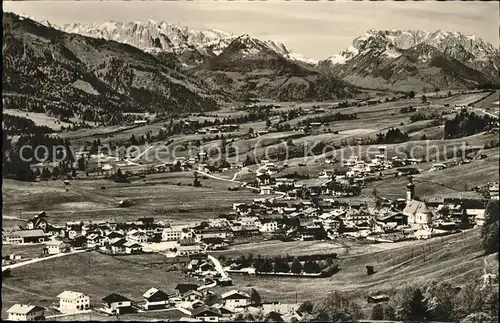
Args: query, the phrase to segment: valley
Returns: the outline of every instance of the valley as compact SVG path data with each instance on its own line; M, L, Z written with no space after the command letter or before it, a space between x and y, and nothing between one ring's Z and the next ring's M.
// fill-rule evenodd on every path
M498 197L500 150L498 113L500 52L485 40L457 32L372 29L354 39L350 47L323 60L308 59L277 42L213 29L202 31L167 22L149 21L63 24L6 12L4 22L2 222L2 319L34 318L38 320L239 321L356 321L372 317L377 308L394 310L373 321L454 321L478 314L496 320L493 300L498 300ZM424 317L402 313L408 293L428 310ZM449 295L436 294L435 285L455 291ZM444 315L439 310L445 296L451 307ZM479 302L467 304L468 292L477 294Z

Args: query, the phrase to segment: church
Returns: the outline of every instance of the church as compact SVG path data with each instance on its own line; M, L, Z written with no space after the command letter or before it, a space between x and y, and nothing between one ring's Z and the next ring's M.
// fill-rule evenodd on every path
M424 202L415 200L415 185L413 182L412 176L409 176L409 182L407 185L406 201L406 205L403 210L403 214L408 218L408 224L413 226L422 225L427 225L431 223L433 215L429 209Z

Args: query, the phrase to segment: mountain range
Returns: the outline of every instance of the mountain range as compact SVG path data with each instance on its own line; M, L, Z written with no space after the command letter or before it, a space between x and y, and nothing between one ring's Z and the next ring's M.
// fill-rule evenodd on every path
M268 40L254 40L254 51L264 48L269 49L287 60L306 68L318 68L323 71L328 71L348 82L361 87L397 90L432 90L436 88L452 88L473 87L484 84L499 83L500 53L493 45L474 35L467 35L457 32L438 31L430 32L419 30L372 30L354 40L351 46L340 53L319 61L307 58L290 50L283 44ZM174 54L183 63L189 65L198 65L219 55L235 41L246 35L238 35L216 30L200 31L169 23L150 21L144 22L108 22L100 25L96 24L85 25L77 23L55 27L67 32L108 39L124 42L153 53L166 52Z
M238 101L252 97L290 101L341 99L357 96L361 88L409 91L432 91L436 89L467 88L499 84L500 53L498 49L476 36L468 36L457 32L389 31L370 30L353 41L352 45L340 53L317 62L295 53L281 43L257 39L246 34L236 35L217 30L199 31L164 22L110 22L102 24L82 24L54 25L46 21L37 21L9 13L4 13L4 69L3 86L9 102L20 104L29 100L31 108L58 114L90 115L93 119L123 111L152 111L158 113L169 113L212 110L220 103Z
M33 111L50 113L67 117L78 116L89 120L106 122L121 115L120 112L150 111L161 114L202 111L217 109L218 96L212 89L200 87L187 76L162 60L135 47L117 42L66 33L14 14L3 13L4 42L2 52L4 59L2 86L4 107L22 107Z
M500 52L489 43L476 36L453 32L438 31L434 32L402 30L386 31L371 30L356 39L347 49L318 63L322 68L331 69L342 78L359 86L372 87L376 84L386 88L404 90L432 90L432 88L452 88L473 87L483 84L498 84L499 80L500 58Z

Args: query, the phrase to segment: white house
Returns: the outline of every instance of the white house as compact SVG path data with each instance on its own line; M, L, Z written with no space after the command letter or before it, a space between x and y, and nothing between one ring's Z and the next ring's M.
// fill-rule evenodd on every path
M142 243L146 243L148 241L148 237L146 233L144 231L140 230L135 230L135 229L128 232L126 237L127 241L140 244Z
M63 253L69 250L69 245L63 241L58 240L54 240L52 241L48 241L46 244L46 250L48 254L58 254Z
M272 187L270 186L261 186L260 189L260 193L261 195L265 195L272 194Z
M169 227L163 228L162 235L162 241L177 241L183 238L183 231L184 227L182 226L171 226Z
M249 305L250 303L250 297L251 296L246 293L236 290L232 290L230 291L225 293L221 295L222 298L224 302L224 307L232 311L235 311L236 309L240 309Z
M63 313L77 313L77 312L90 309L90 297L80 292L65 291L57 296L60 300L59 310Z
M97 233L93 233L87 236L87 247L92 248L97 248L103 246L104 246L106 239L99 234Z
M6 311L8 314L8 320L15 321L34 321L45 320L44 310L46 310L42 307L34 305L16 304L10 308Z
M104 307L102 310L110 314L121 314L128 313L132 311L132 304L131 300L119 294L113 293L102 299Z
M147 291L143 295L145 302L143 305L144 310L149 310L162 309L166 308L169 303L169 296L164 292L158 289L153 287Z
M277 231L278 227L278 223L274 220L270 219L264 219L266 220L262 220L258 223L258 227L260 232L273 232Z

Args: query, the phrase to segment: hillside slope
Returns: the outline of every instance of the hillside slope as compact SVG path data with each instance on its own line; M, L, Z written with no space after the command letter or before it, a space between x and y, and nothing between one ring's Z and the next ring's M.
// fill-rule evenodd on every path
M3 89L4 107L22 107L32 111L45 112L64 117L80 116L87 120L115 123L119 122L120 112L132 112L147 111L163 114L183 112L214 110L217 106L216 101L208 96L206 91L193 84L187 76L177 71L163 61L132 46L106 40L65 33L13 14L5 13L3 17L4 41L2 52L4 59Z
M247 96L270 98L284 101L295 100L323 100L350 97L354 94L359 92L357 88L343 81L329 73L322 73L308 65L289 60L266 43L246 35L242 35L229 44L220 54L207 60L192 72L214 89L225 89L242 97Z

